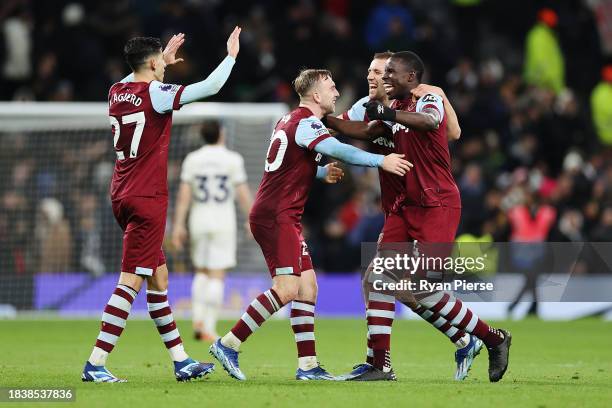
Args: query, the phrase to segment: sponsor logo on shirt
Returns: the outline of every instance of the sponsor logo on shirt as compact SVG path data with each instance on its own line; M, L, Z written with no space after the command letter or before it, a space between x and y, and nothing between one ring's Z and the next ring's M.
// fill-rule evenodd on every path
M438 98L434 95L432 94L428 94L423 97L423 103L431 102L435 102L434 103L438 101Z
M383 146L389 148L395 148L394 142L382 136L372 141L373 144L375 144Z
M311 127L316 130L319 129L321 129L323 127L322 124L321 124L317 122L313 122L312 124L311 122Z
M164 84L159 87L160 90L163 91L167 92L170 91L174 91L178 90L179 86L177 85L168 84Z
M402 125L398 123L395 123L392 127L392 133L394 134L400 131L404 131L408 132L409 130L407 127Z

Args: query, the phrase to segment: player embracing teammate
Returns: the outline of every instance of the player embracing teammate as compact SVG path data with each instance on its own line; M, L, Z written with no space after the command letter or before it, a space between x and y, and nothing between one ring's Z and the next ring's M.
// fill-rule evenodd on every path
M366 362L356 365L350 374L338 378L346 380L363 380L373 377L369 375L362 375L373 366L386 373L378 376L384 379L395 379L394 374L391 369L390 350L390 333L392 320L387 316L394 315L395 299L370 290L370 282L364 278L364 298L366 305L366 316L368 324ZM456 328L443 318L412 301L402 300L402 302L447 337L457 348L455 353L456 367L455 379L460 380L465 379L475 357L482 347L482 341ZM349 110L338 117L347 120L369 122L364 105L370 101L378 101L387 107L392 103L387 96L382 79L384 74L386 60L392 56L393 52L381 52L374 55L368 70L367 79L369 91L367 96L357 101ZM382 209L386 219L405 198L404 180L399 176L379 171ZM440 88L425 84L421 84L411 90L413 97L417 99L429 93L435 93L443 96L444 110L448 116L447 133L449 141L460 138L461 130L454 109ZM382 154L395 153L395 143L391 134L374 138L365 137L370 143L370 151ZM378 256L383 253L380 247ZM333 119L327 121L334 123ZM373 347L377 350L375 355Z
M317 294L316 275L302 234L301 217L313 180L317 177L333 183L342 177L342 172L332 163L322 167L317 165L322 153L351 164L372 167L380 167L387 171L401 176L410 170L411 164L393 153L386 156L368 153L340 142L331 136L320 119L335 110L335 102L339 95L329 70L307 69L301 72L294 82L294 87L300 98L300 106L279 120L271 137L264 168L264 175L256 195L249 219L252 233L262 250L272 278L273 286L253 300L241 318L228 333L211 346L211 352L221 363L230 376L239 380L247 379L238 364L238 352L241 345L251 335L269 318L287 303L291 302L291 323L298 351L298 368L296 374L297 380L334 380L332 376L320 366L316 356L314 326L315 305Z
M415 243L415 248L428 255L440 256L441 252L449 252L460 220L461 206L459 192L452 176L447 131L447 117L442 96L434 93L423 94L418 88L424 71L424 65L415 53L404 51L392 55L386 62L383 82L387 97L393 101L389 107L372 95L364 104L366 121L343 121L328 115L327 124L341 133L361 139L379 140L383 138L393 143L396 152L403 153L416 167L404 177L404 190L395 203L392 212L387 216L378 248L392 248L395 243ZM450 293L442 292L410 292L407 302L417 313L446 334L458 346L463 345L456 355L457 363L456 379L464 379L477 351L479 341L484 342L489 352L489 377L492 382L500 381L507 368L511 337L508 332L490 327ZM391 326L394 318L395 295L391 293L369 292L367 311L369 346L372 350L368 364L358 365L348 378L358 380L389 380L395 378L390 367L389 356ZM438 279L443 271L422 271L416 273L420 279ZM416 102L412 95L421 96ZM371 95L373 87L369 77ZM473 334L467 338L465 332ZM345 119L352 119L349 113Z

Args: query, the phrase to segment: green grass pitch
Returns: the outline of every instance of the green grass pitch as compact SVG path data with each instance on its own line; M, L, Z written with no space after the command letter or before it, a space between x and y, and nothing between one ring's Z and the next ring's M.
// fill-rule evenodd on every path
M400 381L381 383L322 382L300 382L293 380L296 362L296 350L288 321L268 321L243 347L239 362L249 381L239 382L232 379L219 367L208 379L178 384L174 379L169 358L151 321L131 320L107 364L112 373L130 380L125 384L94 384L80 382L80 373L98 331L99 322L92 320L30 320L0 321L0 387L75 387L76 403L35 404L30 406L129 407L172 407L191 406L214 407L402 407L406 406L421 407L502 407L506 406L535 407L612 407L612 323L592 319L571 322L543 322L536 320L513 322L497 322L497 326L509 329L513 333L510 366L503 380L495 384L488 383L486 350L478 357L468 379L460 384L452 380L454 371L453 346L440 334L422 322L396 321L393 328L392 351L393 365ZM363 362L365 325L361 320L321 320L316 325L318 358L331 373L340 374L349 371L354 363ZM207 344L192 341L189 321L180 321L179 326L188 352L195 358L211 361ZM221 322L221 332L227 330L231 322Z

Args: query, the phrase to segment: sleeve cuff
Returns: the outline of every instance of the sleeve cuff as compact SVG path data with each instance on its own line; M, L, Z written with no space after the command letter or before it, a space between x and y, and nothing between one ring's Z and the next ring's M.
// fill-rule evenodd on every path
M181 110L179 109L183 106L180 103L180 98L185 88L186 87L181 85L178 91L176 92L173 103L173 110Z
M309 151L310 150L313 150L316 146L317 144L326 139L332 136L328 133L323 135L322 135L313 140L308 146Z

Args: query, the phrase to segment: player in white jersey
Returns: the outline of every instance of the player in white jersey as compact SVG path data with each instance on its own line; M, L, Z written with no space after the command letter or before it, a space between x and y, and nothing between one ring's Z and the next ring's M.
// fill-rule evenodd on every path
M234 201L237 200L244 215L247 220L252 203L252 196L248 186L243 158L237 153L226 148L223 130L218 121L211 121L203 124L201 132L205 145L187 155L182 165L181 182L178 193L172 237L173 243L177 249L182 250L189 231L189 236L192 262L196 270L192 285L192 302L193 326L196 339L208 341L213 341L217 338L216 327L219 312L223 304L225 271L236 266L236 211ZM246 222L247 234L250 230Z

